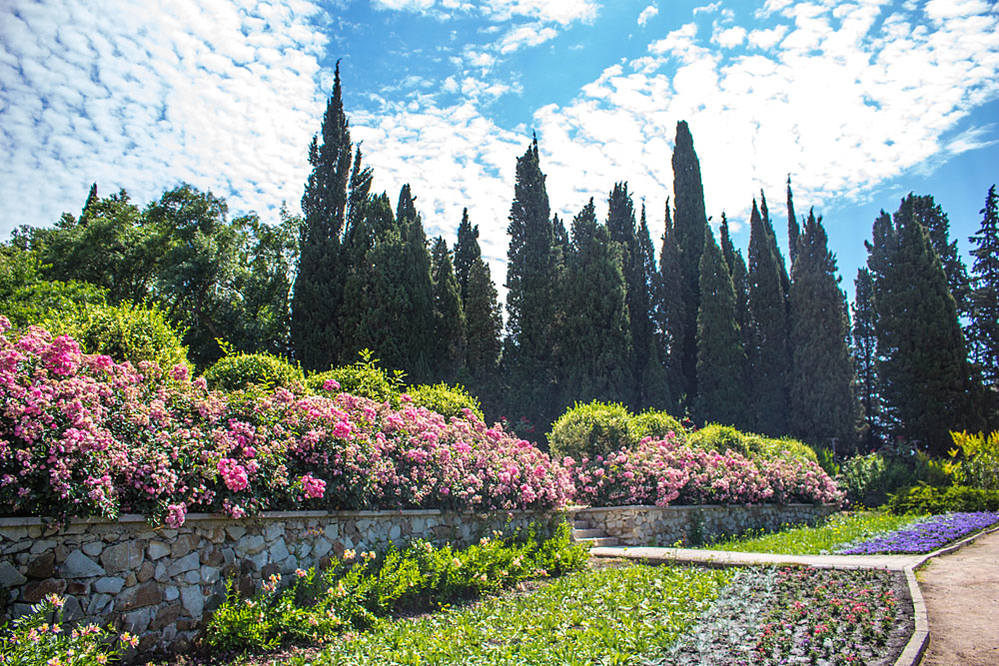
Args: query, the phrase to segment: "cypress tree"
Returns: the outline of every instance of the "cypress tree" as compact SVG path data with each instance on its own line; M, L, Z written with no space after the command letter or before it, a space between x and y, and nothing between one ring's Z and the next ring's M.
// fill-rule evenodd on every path
M792 369L790 381L790 425L792 434L813 445L826 445L835 437L837 451L854 450L858 411L854 391L854 373L848 347L850 329L844 292L840 289L835 257L828 249L825 228L810 210L797 245L799 254L793 264L790 300L791 306L791 335Z
M874 451L883 440L884 432L879 383L877 373L877 344L876 311L874 304L874 287L870 271L866 268L859 268L855 283L855 301L853 307L852 346L855 371L858 382L858 395L867 428L861 433L861 444L865 451Z
M967 396L973 389L964 338L958 322L957 312L940 259L933 248L927 228L920 223L912 205L904 201L892 220L883 215L875 222L873 241L869 246L868 266L873 278L879 360L878 371L887 415L894 433L912 442L921 442L933 453L943 455L951 445L949 431L976 427Z
M788 345L788 329L786 299L783 288L780 262L775 254L776 244L754 199L751 215L748 276L749 280L749 319L752 330L752 348L749 354L751 366L753 394L756 402L755 417L755 429L768 435L779 436L787 433L788 387L790 356Z
M790 173L787 179L787 198L788 236L789 256L793 270L793 266L798 252L797 247L800 231L799 225L795 214L792 195Z
M669 410L673 408L669 382L663 358L664 348L660 345L655 318L655 309L656 287L658 276L654 250L647 221L645 206L643 202L638 233L638 249L641 260L644 295L642 305L646 313L643 322L644 328L637 339L644 338L648 350L643 356L639 381L639 408L650 407Z
M680 392L689 396L696 395L696 321L699 305L699 265L707 224L702 183L698 158L694 150L692 137L686 122L680 120L677 124L672 163L674 182L674 226L682 284L681 298L685 308L682 350L682 382Z
M785 303L785 307L789 309L790 277L785 262L784 258L780 251L777 241L775 231L768 210L764 192L761 188L760 211L764 229L766 230L772 253L778 262L779 272Z
M402 347L405 351L399 367L403 368L414 382L430 381L433 377L432 370L435 364L435 341L434 302L430 256L421 217L416 211L414 198L411 193L409 184L404 184L401 189L398 202L397 222L401 231L404 255L398 284L395 289L401 288L405 291L400 312L401 326L405 331Z
M465 336L466 324L459 288L451 260L451 254L446 243L442 237L437 237L434 242L431 253L433 296L434 334L433 374L435 379L442 379L448 382L453 382L464 365L466 342Z
M667 381L670 391L668 407L677 412L686 405L687 395L683 392L686 385L683 367L684 341L686 337L686 309L683 299L683 281L675 230L670 213L670 203L667 198L665 209L665 224L661 245L659 267L654 284L652 313L659 347L663 355Z
M996 189L995 184L988 190L985 206L980 212L983 216L982 222L976 234L968 238L973 247L971 254L974 258L970 296L971 323L970 329L975 361L982 370L985 381L994 391L999 390L999 216Z
M752 330L749 317L749 280L747 266L740 250L735 247L732 241L726 214L723 211L720 230L721 249L730 273L735 293L736 302L735 307L736 319L740 332L745 361L743 367L739 369L742 378L740 384L745 387L750 386L752 375L749 354L753 348L752 339ZM750 430L754 427L755 419L752 409L748 403L743 411L742 420L734 425L742 430Z
M697 387L696 413L699 421L735 425L746 421L746 392L742 370L745 366L746 359L740 330L736 320L736 299L734 287L722 253L709 228L706 232L700 264L700 303L697 322Z
M366 348L374 350L380 359L384 361L385 347L380 336L392 326L392 316L390 311L380 309L379 294L376 290L376 266L372 263L376 249L376 238L378 251L383 252L386 244L401 245L399 230L395 222L389 198L384 193L367 198L355 211L356 217L348 228L343 244L343 260L345 268L344 297L340 317L343 334L343 344L339 359L340 365L355 362L359 351ZM397 363L400 354L390 356L391 363ZM398 370L400 365L390 365Z
M956 239L951 241L949 235L949 221L946 214L930 195L915 196L910 194L902 202L903 214L912 217L927 229L931 244L940 259L947 281L948 287L955 302L959 316L968 315L970 290L967 268L959 255Z
M468 216L468 209L464 207L461 220L457 232L457 240L454 250L454 270L460 290L462 301L468 301L468 283L472 267L475 262L481 260L481 250L478 242L479 232L478 225L472 226Z
M300 234L300 254L292 298L291 339L295 357L306 369L326 369L333 363L342 344L339 322L339 309L343 299L344 269L339 253L347 200L347 184L350 173L352 152L347 118L343 110L339 66L337 62L333 90L325 112L321 129L322 143L314 136L307 155L312 168L302 199L303 223Z
M498 371L501 349L502 315L496 288L492 281L488 264L481 258L472 263L467 282L467 297L463 302L466 325L466 369L469 379L470 388L485 401L488 397L491 404L499 384Z
M633 380L630 370L631 353L626 281L623 269L623 249L620 243L612 241L608 227L597 224L592 198L572 222L572 242L566 262L566 275L564 295L565 324L562 328L562 365L565 378L562 403L571 405L573 401L587 402L594 399L614 401L631 389Z
M546 425L554 418L557 407L556 386L557 380L556 355L553 345L559 313L558 300L560 281L558 268L560 251L556 241L545 184L545 177L541 170L538 144L536 136L524 155L517 159L514 199L509 216L508 233L510 237L507 267L507 289L508 333L504 358L509 367L510 397L509 404L517 413L536 423Z

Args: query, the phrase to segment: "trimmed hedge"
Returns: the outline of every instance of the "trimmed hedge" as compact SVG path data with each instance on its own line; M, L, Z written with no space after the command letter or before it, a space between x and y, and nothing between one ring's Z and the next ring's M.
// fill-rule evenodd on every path
M759 455L767 458L774 459L788 456L817 463L818 459L813 448L799 441L789 438L771 438L751 433L744 433L732 427L718 424L710 424L688 435L687 440L690 445L698 448L722 452L733 451L745 456Z
M890 496L887 506L892 513L899 515L910 513L917 514L939 514L953 512L999 511L999 491L992 491L964 486L954 486L943 488L921 485L906 488Z
M266 353L256 353L252 354L241 353L223 357L204 373L204 377L210 389L230 392L247 389L253 386L269 389L280 387L301 390L305 380L301 369L282 358Z
M551 452L554 457L570 456L577 459L593 456L602 455L625 448L635 443L630 427L632 416L625 406L618 403L604 403L597 400L586 404L577 403L556 420L548 437Z
M406 393L410 397L412 404L429 409L440 414L449 419L453 417L466 418L463 410L468 409L480 420L485 421L479 400L473 396L461 385L452 386L442 382L434 385L419 385L408 387Z
M343 392L377 401L382 403L387 402L394 407L398 407L400 403L400 396L403 386L403 373L397 371L390 373L386 370L377 366L378 360L371 358L371 353L365 350L360 353L361 360L347 366L341 366L322 372L310 374L306 379L306 385L309 391L321 395L331 396Z

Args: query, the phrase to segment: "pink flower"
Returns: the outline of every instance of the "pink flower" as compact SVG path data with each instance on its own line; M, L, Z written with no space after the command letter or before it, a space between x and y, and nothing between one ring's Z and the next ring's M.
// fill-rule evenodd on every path
M324 380L322 387L323 391L336 391L340 390L341 386L339 382L331 378Z
M185 504L180 503L178 504L171 504L167 505L167 513L164 522L168 527L176 529L182 526L185 522L187 510Z
M222 477L225 484L231 491L237 492L245 489L248 485L248 477L246 469L235 460L230 458L224 458L218 462L217 468Z
M300 480L305 496L308 498L318 499L323 497L326 489L326 482L320 479L317 479L308 474L302 476Z

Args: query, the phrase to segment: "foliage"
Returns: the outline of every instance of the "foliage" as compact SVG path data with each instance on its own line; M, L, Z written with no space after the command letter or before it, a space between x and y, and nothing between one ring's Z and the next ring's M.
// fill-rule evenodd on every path
M555 457L570 456L578 458L604 455L612 451L625 448L633 442L629 426L632 418L627 408L619 403L606 403L597 401L584 404L577 403L556 420L548 437L549 447Z
M450 251L442 236L434 240L431 256L434 326L433 375L452 381L465 364L466 336L466 324L459 287L452 264Z
M815 452L811 447L799 441L789 438L774 439L751 433L744 433L732 427L718 424L709 424L704 427L689 434L687 440L691 446L708 450L725 451L734 451L746 456L758 455L768 458L775 458L789 457L804 461L819 462Z
M870 451L877 448L885 433L885 424L880 384L878 377L876 311L874 305L874 287L870 271L865 267L860 267L855 280L855 299L852 307L853 319L851 334L852 351L857 382L857 392L865 423L860 440L861 450Z
M456 550L449 545L438 547L424 540L415 540L402 549L392 546L381 554L345 552L342 558L334 558L326 569L299 570L289 587L278 592L279 576L273 576L254 597L242 600L229 583L226 600L214 614L206 629L206 640L213 648L226 650L269 649L296 639L324 643L347 630L367 628L386 616L440 608L457 601L495 593L530 578L557 576L583 568L587 558L587 548L572 541L570 527L564 521L550 537L537 534L533 526L524 534L486 536L468 548Z
M827 474L834 478L840 474L841 468L839 464L836 460L834 452L830 449L825 447L820 447L816 449L817 460L820 465Z
M63 623L63 607L65 599L53 594L31 607L29 613L0 626L0 662L6 666L89 666L96 664L106 664L116 660L126 645L135 646L139 639L126 633L117 638L107 629L91 624L71 626Z
M732 576L732 571L673 567L628 566L572 573L528 595L510 595L412 620L381 622L374 629L332 645L315 659L316 666L369 666L406 663L519 665L524 664L625 664L659 655L695 622L697 615L709 604Z
M397 370L390 372L378 366L379 359L373 358L370 350L364 348L359 354L361 359L353 364L339 367L323 372L310 374L306 379L307 388L313 391L328 394L342 392L370 399L379 402L387 402L397 408L400 403L400 396L404 383L404 372Z
M951 436L954 443L958 448L961 458L956 470L956 480L958 484L986 490L999 491L999 431L993 431L987 435L983 433L973 434L952 432ZM950 452L952 457L958 456L958 449Z
M941 488L924 485L919 485L902 489L892 494L887 504L888 510L898 515L909 514L939 514L951 512L964 512L999 511L999 491L991 491L963 486L954 486Z
M938 486L946 486L954 483L954 470L952 466L923 454L903 456L890 453L874 452L866 455L856 456L845 461L841 466L842 476L840 484L851 502L867 506L879 506L888 501L888 496L899 489L919 483L926 483Z
M204 373L204 377L210 389L228 392L238 391L254 386L270 389L278 387L300 391L305 381L301 368L280 357L265 353L249 354L242 353L224 356Z
M628 426L629 433L632 441L637 442L647 437L658 439L666 438L671 433L681 441L685 440L686 432L681 423L675 418L664 411L652 409L648 409L631 417Z
M686 303L683 299L684 284L680 266L679 251L676 238L677 233L670 214L670 203L667 198L665 209L665 226L661 244L659 267L654 279L652 301L652 314L658 346L664 358L664 368L669 391L667 406L673 409L679 409L690 389L685 369L685 346L687 339Z
M87 282L48 280L43 279L40 272L42 268L35 254L17 248L0 246L0 312L7 316L14 328L20 329L47 319L55 321L65 318L76 319L87 306L106 303L107 290Z
M996 192L996 186L992 185L988 191L984 208L979 212L983 216L978 231L968 239L974 247L971 252L974 259L971 277L970 303L971 317L969 332L974 357L980 367L988 385L999 391L999 197Z
M889 533L840 549L840 553L850 555L863 554L928 553L936 550L963 537L991 526L999 522L999 512L975 512L973 513L951 513L936 515L921 519L908 526L897 529Z
M538 449L472 417L447 421L441 415L410 405L396 411L390 405L347 394L298 397L283 388L230 400L228 395L209 391L203 377L191 382L187 367L177 366L167 372L148 362L138 369L114 363L108 356L85 356L71 337L54 338L36 326L17 339L0 336L0 397L8 407L0 418L0 515L117 516L121 511L142 513L177 528L189 510L222 511L233 517L268 509L440 508L450 510L544 510L563 506L572 492L568 474ZM0 333L8 330L8 322L0 317Z
M480 421L484 419L479 400L473 396L461 385L449 385L442 382L434 385L421 385L408 387L405 392L410 398L413 405L425 408L438 413L448 419L455 417L460 418L466 418L465 410L469 411Z

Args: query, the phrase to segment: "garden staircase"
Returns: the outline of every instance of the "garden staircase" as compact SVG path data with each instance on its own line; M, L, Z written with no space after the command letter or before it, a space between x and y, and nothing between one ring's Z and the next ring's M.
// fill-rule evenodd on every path
M603 530L594 528L588 520L577 516L574 518L573 527L573 541L589 544L592 547L604 547L619 546L619 538L608 536Z

